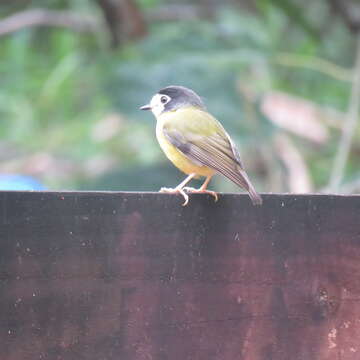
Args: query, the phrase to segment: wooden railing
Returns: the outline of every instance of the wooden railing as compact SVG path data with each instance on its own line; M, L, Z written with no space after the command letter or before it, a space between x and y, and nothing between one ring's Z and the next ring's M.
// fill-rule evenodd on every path
M218 202L204 195L192 195L188 207L181 207L182 198L174 195L148 193L40 192L0 192L0 360L25 359L156 360L360 360L360 196L304 195L264 195L263 207L253 207L247 195L221 195Z

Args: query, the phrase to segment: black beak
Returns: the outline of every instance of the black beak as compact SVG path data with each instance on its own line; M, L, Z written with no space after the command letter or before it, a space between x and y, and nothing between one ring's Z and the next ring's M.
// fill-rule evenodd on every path
M150 104L148 104L143 106L142 106L138 109L143 110L151 110L151 108Z

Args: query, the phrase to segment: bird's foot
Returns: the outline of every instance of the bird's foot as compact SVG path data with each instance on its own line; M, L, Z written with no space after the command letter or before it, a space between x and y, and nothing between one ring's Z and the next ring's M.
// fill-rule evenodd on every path
M214 197L216 203L218 200L218 194L214 191L209 190L201 188L198 189L190 187L184 187L183 190L189 193L203 193L208 194Z
M185 201L184 202L182 205L182 206L186 206L188 204L189 200L189 196L185 193L183 189L178 187L174 188L170 188L162 187L159 192L164 193L177 194L181 194L183 197Z

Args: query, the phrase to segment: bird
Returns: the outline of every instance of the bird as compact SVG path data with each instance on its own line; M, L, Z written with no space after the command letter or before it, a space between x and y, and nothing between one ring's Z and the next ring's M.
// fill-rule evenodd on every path
M221 174L248 192L253 205L262 205L262 198L256 191L244 169L238 150L229 135L219 121L208 112L201 98L192 90L183 86L172 85L161 89L152 97L150 103L140 107L140 110L150 110L156 118L156 136L160 146L167 157L174 165L188 176L175 188L161 188L160 192L180 194L184 197L183 207L189 203L188 193L206 193L212 195L217 202L218 196L216 192L206 189L210 181L215 174ZM192 178L206 177L204 183L197 189L186 186Z

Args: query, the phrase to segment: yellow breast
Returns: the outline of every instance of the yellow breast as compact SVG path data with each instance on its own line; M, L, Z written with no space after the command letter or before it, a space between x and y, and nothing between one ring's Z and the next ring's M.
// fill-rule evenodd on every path
M180 151L166 139L163 133L164 119L157 118L156 135L160 146L169 160L178 168L185 173L190 174L195 173L200 176L209 176L214 174L214 170L211 169L205 166L200 166L192 162Z

